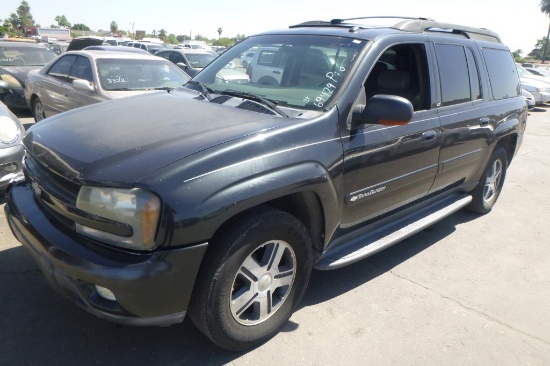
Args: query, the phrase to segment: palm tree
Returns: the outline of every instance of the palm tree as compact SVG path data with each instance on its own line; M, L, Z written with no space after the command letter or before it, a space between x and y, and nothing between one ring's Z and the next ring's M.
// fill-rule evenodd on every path
M550 16L550 0L541 0L540 5L539 4L540 9L545 15ZM546 40L543 51L542 59L542 63L545 63L546 54L547 50L548 43L548 39L550 36L550 23L549 25Z
M165 40L167 34L166 30L162 29L157 33L159 34L159 38L164 41L164 38Z
M217 30L217 31L219 35L218 39L219 37L220 39L221 33L222 35L223 30L220 26Z

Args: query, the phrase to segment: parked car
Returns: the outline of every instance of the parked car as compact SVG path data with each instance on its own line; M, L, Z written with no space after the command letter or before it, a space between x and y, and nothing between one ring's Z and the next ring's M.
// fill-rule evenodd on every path
M547 83L550 83L550 77L538 75L532 73L522 66L518 64L516 64L520 77L539 81Z
M180 49L163 50L156 53L156 56L164 58L177 65L188 74L193 77L217 57L203 50L188 48L182 48Z
M130 42L126 44L126 47L140 48L148 52L153 55L162 50L166 49L165 45L160 43L144 42Z
M32 70L36 70L41 68L56 57L55 53L41 44L35 44L24 42L4 42L0 41L0 101L10 108L23 109L27 108L24 97L24 83L28 72Z
M546 82L544 78L539 77L529 73L525 69L518 65L516 65L517 69L520 79L522 89L527 91L533 96L536 105L542 105L546 103L550 102L550 82Z
M10 187L5 213L13 233L29 252L51 283L93 315L116 322L135 325L166 325L182 321L187 315L212 342L227 349L242 350L265 342L282 328L299 305L307 287L312 269L330 270L354 263L415 234L464 207L482 215L491 211L501 193L507 170L523 141L527 111L513 57L498 35L488 30L413 18L401 19L389 27L373 26L351 18L309 22L249 37L216 58L181 89L96 104L55 116L30 128L25 139L25 181ZM216 82L218 74L252 47L272 47L287 58L277 85L254 83L229 84Z
M177 65L181 69L192 77L196 75L206 66L215 59L215 57L204 51L187 48L183 48L181 49L177 49L161 51L156 54L156 56L162 57ZM235 69L234 62L230 61L223 70L216 75L217 82L224 83L245 83L249 82L249 78L247 74L241 71Z
M241 63L241 66L246 69L252 60L255 54L257 47L255 47L242 53L239 58Z
M73 51L67 52L39 70L32 71L27 76L25 92L26 103L32 111L37 122L47 117L75 108L107 100L113 99L160 90L171 89L181 86L191 78L173 64L156 56L126 52L116 52L96 50L88 51Z
M550 73L548 70L539 68L523 68L535 76L545 77L546 78L550 78Z
M527 106L528 106L528 110L532 110L534 109L536 105L535 98L532 93L531 93L524 89L522 89L522 96L525 98Z
M129 47L117 46L97 45L99 46L89 46L84 48L83 50L97 50L110 51L123 52L127 52L143 54L148 54L150 53L145 50L140 48Z
M8 185L15 181L23 179L22 167L24 152L23 146L21 143L25 130L17 117L0 101L0 196L3 196Z
M67 51L69 44L60 44L56 43L48 46L52 51L58 55Z

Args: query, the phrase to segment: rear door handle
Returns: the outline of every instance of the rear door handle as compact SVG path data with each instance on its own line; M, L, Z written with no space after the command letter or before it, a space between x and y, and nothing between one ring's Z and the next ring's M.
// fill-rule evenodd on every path
M281 74L281 72L279 71L273 71L273 74Z
M422 140L425 142L429 142L435 140L435 139L437 135L436 131L432 130L428 131L427 131L422 134Z

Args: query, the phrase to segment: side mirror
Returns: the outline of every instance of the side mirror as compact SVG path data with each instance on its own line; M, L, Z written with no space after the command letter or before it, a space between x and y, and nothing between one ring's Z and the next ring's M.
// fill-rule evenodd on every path
M188 67L189 66L182 62L178 62L180 63L175 64L179 67L183 69L187 69Z
M412 118L414 110L411 102L406 99L405 98L393 95L384 95L383 94L373 96L367 103L367 105L358 105L353 112L352 119L352 126L367 124L398 125L403 125L408 123Z
M82 79L75 79L77 80L73 80L72 85L74 89L82 91L91 92L95 92L95 90L93 86L93 84L86 80Z

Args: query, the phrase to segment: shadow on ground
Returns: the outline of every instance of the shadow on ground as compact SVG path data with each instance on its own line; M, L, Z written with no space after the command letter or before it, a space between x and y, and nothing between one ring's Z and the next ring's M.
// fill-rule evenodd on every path
M212 344L187 320L182 324L163 328L153 327L124 327L91 316L52 290L24 247L17 247L0 252L0 308L2 312L0 319L0 352L3 364L16 365L52 364L59 365L85 365L96 364L105 365L194 364L225 364L235 360L243 354L221 350ZM301 305L305 312L308 306L328 301L388 271L431 246L454 232L457 225L474 219L478 216L465 211L461 211L395 246L362 261L341 269L327 272L314 271L309 288ZM291 321L282 329L287 332L294 331L300 325Z

